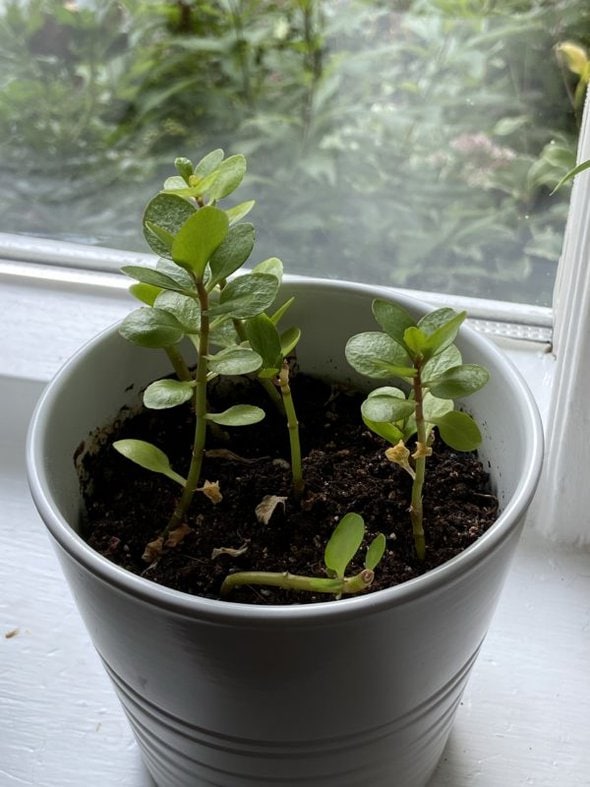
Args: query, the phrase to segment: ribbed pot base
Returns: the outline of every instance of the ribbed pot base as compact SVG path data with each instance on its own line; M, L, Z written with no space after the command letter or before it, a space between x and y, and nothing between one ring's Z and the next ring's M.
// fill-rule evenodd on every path
M477 656L477 651L450 682L415 710L382 726L343 737L311 741L268 741L231 737L193 726L180 719L169 715L144 700L105 665L131 724L148 769L159 787L307 787L423 787L431 776L442 753L471 668Z

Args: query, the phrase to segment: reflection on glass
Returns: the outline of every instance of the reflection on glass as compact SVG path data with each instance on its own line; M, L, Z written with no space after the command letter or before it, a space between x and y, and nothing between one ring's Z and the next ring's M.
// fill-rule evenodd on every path
M573 163L581 111L589 75L590 13L586 0L215 0L119 0L6 0L0 4L0 230L145 251L139 232L142 206L170 169L175 154L197 159L216 146L249 156L249 190L256 199L257 258L281 253L290 271L548 305L565 223L569 188L551 196L551 189Z

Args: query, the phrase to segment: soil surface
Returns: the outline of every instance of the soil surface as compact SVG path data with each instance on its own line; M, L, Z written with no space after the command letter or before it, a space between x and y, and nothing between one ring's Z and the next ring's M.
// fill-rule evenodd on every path
M149 440L167 453L175 471L187 474L194 424L190 404L169 410L122 413L116 423L87 444L99 443L98 449L86 453L81 445L76 460L81 477L86 510L83 534L91 546L117 564L150 580L192 594L218 599L220 586L227 573L239 570L288 571L295 574L324 577L323 549L336 523L346 512L362 513L367 529L367 543L380 531L387 536L387 548L369 592L395 585L432 569L464 550L492 525L497 515L497 501L491 492L488 475L475 455L454 452L436 438L432 457L428 459L424 503L427 554L425 561L416 560L408 510L411 482L408 474L383 456L387 443L366 429L360 417L361 395L297 374L291 383L299 419L304 461L305 492L298 502L291 492L288 437L285 423L258 385L246 380L238 382L239 394L228 401L219 385L210 392L210 407L220 411L236 401L262 405L268 416L257 425L211 432L202 480L218 481L223 500L215 505L202 493L197 493L185 521L190 530L180 543L149 563L142 559L146 544L162 533L176 502L181 487L167 478L141 468L118 454L111 445L114 440L127 437ZM230 601L264 604L306 603L329 600L333 596L259 587L242 587L231 592ZM282 496L267 525L259 522L254 510L266 495ZM364 547L346 574L362 570ZM212 557L214 550L231 550Z

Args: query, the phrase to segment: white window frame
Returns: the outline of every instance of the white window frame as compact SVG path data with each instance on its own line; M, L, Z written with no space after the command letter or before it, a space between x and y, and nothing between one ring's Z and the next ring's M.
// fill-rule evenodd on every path
M590 544L590 486L587 475L590 464L590 206L590 178L588 172L582 172L574 181L561 258L558 267L553 304L553 352L555 359L550 396L545 421L546 440L544 469L534 506L529 516L539 531L549 538L567 544L581 546ZM578 150L578 163L590 159L590 101L587 97Z

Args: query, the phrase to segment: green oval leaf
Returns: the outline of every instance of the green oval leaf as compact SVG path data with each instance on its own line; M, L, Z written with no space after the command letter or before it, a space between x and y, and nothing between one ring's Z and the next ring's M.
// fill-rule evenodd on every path
M413 376L415 372L410 359L405 349L387 334L380 332L365 332L351 337L346 345L345 352L348 363L359 373L375 379L383 379L395 376Z
M437 426L440 435L444 442L452 448L459 451L471 451L476 449L480 445L482 440L480 431L473 418L466 413L458 411L453 411L439 418L431 418L430 420Z
M232 193L241 183L246 173L247 165L246 159L242 154L237 154L229 157L220 164L215 171L215 178L211 186L207 190L209 197L215 201L222 199Z
M246 335L251 347L262 357L262 366L267 370L271 370L278 371L281 367L284 356L282 353L280 338L277 330L271 319L267 315L263 313L247 320L245 324Z
M386 539L383 533L379 533L371 542L367 550L364 564L366 569L374 570L385 554L386 544Z
M163 185L163 191L169 192L175 192L184 191L187 187L187 182L181 175L177 175L166 178Z
M140 282L130 285L129 290L130 294L134 296L136 299L149 306L153 306L157 297L162 291L162 289L153 285Z
M442 307L426 314L418 322L418 326L422 331L428 335L432 334L436 330L443 325L456 316L457 312L453 309L449 307Z
M190 216L195 213L195 207L185 199L175 194L159 193L149 202L144 211L143 220L144 235L150 247L158 256L170 258L171 240Z
M240 375L252 373L258 370L261 366L263 362L261 356L256 352L251 349L244 347L237 347L233 346L222 350L214 356L209 358L209 368L212 373L223 375Z
M230 317L224 315L215 319L211 324L210 337L210 343L212 346L222 348L235 346L240 344L241 340L237 333L235 326Z
M113 447L121 454L138 465L150 471L162 474L184 486L186 482L184 478L172 470L168 457L163 451L152 444L145 441L134 439L125 439L113 442Z
M194 391L194 382L165 379L151 383L145 390L143 396L143 402L146 407L150 409L168 409L182 404L188 401L192 398Z
M160 289L184 293L195 292L192 290L188 290L185 285L180 283L169 275L156 269L143 266L125 266L120 269L124 274L144 284L147 284Z
M226 279L243 265L250 255L254 246L255 234L253 224L243 223L230 228L224 240L212 255L209 261L211 276L207 286L209 291L220 282Z
M207 413L206 419L223 426L246 426L254 424L262 420L265 416L264 410L258 407L249 405L235 405L220 413Z
M198 334L200 327L200 309L197 301L193 298L177 292L164 291L156 299L154 306L173 315L182 327L185 334L192 335Z
M221 292L219 303L211 307L209 315L229 314L235 319L248 319L261 313L270 306L276 297L280 283L274 276L267 274L247 274L231 280Z
M149 244L152 248L154 250L158 249L161 253L161 254L169 257L174 238L173 234L150 221L144 221L144 236L149 240Z
M428 337L426 344L426 348L430 356L441 352L454 342L460 327L468 314L465 312L460 312L434 330Z
M423 366L421 378L425 386L429 384L428 381L433 380L449 368L461 365L462 361L462 357L460 352L456 346L452 344L440 353L429 359Z
M488 370L476 364L463 364L446 370L428 383L431 393L436 397L444 399L455 399L459 397L467 396L481 389L489 380L490 376Z
M373 301L372 307L373 315L383 331L400 344L404 343L404 333L406 329L416 324L415 321L407 310L400 305L379 299Z
M407 398L405 393L400 389L396 387L390 386L383 386L372 390L368 395L368 399L377 396L390 396L395 398L404 400Z
M223 149L219 148L211 151L204 156L197 164L194 169L194 174L200 178L202 178L209 175L216 170L224 159L224 153Z
M363 418L373 422L381 423L386 422L393 423L405 419L414 413L415 409L415 402L410 400L402 399L392 396L382 395L369 397L361 404L361 411Z
M195 289L194 280L186 270L179 266L171 260L164 258L160 258L156 265L156 271L165 275L172 279L178 286L177 291L181 291L192 292L196 298L197 293Z
M423 411L424 419L430 423L434 423L434 419L439 418L454 410L454 402L449 399L438 398L427 392L424 397L423 402Z
M126 339L137 345L150 348L164 348L178 343L184 336L183 328L173 315L155 308L141 307L127 315L120 324L119 333Z
M343 578L347 567L356 554L363 540L365 529L363 518L355 513L347 513L340 521L334 530L325 548L324 561L327 569L339 578Z
M252 273L264 273L274 275L280 282L282 280L284 269L283 263L279 258L271 257L260 262L252 269ZM293 299L290 299L292 303Z
M240 221L252 210L255 205L255 200L250 200L241 203L228 209L225 211L231 226L238 223Z
M393 445L397 444L400 440L405 439L405 433L393 423L383 422L383 423L372 421L363 417L363 421L370 430L385 440Z
M213 253L223 241L228 231L229 223L227 216L223 210L210 206L205 206L192 215L182 226L175 237L171 252L174 262L192 272L197 279L202 279L207 263Z
M283 332L280 337L281 349L281 354L284 358L290 355L298 344L301 337L301 330L295 327L291 327Z

